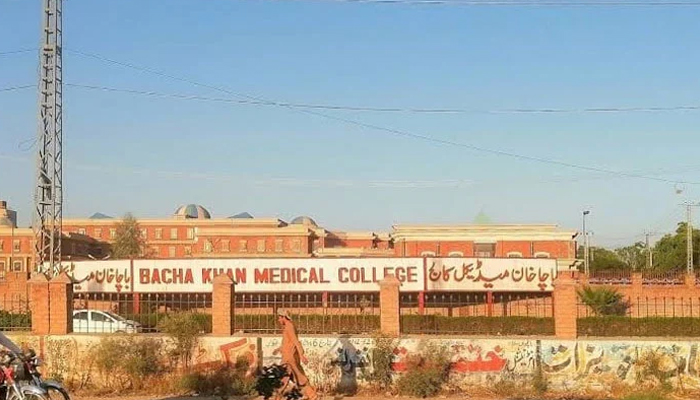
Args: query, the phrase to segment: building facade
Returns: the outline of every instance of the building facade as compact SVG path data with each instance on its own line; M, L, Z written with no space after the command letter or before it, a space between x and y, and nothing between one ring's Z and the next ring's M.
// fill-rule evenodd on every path
M550 258L558 260L558 269L571 269L576 263L576 231L559 229L556 225L513 225L485 224L463 225L396 225L388 232L350 232L330 230L320 226L311 217L301 216L287 222L274 218L256 218L246 212L226 218L213 218L210 212L201 206L190 204L178 208L170 218L137 220L148 247L143 257L169 259L200 258L293 258L316 257L425 257L430 256L451 257L506 258ZM97 212L89 218L63 219L63 254L65 260L108 259L110 245L116 237L119 220ZM17 215L0 201L0 266L3 272L30 271L33 264L34 237L31 228L17 228Z

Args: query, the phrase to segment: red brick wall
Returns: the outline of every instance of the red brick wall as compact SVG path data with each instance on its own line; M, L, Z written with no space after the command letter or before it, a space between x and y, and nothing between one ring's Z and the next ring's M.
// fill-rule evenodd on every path
M498 241L496 248L496 257L507 257L507 254L511 252L518 252L522 254L522 257L532 257L532 241Z

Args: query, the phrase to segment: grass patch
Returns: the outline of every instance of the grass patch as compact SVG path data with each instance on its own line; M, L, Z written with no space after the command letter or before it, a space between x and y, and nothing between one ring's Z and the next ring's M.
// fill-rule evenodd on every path
M450 317L435 315L406 315L401 317L402 331L406 333L423 333L486 334L506 336L511 335L554 335L554 318L522 317L513 316L509 317Z
M680 317L672 318L662 317L640 318L635 318L623 316L602 316L598 317L578 318L578 335L583 336L618 337L627 336L654 337L677 337L696 336L700 335L700 318Z

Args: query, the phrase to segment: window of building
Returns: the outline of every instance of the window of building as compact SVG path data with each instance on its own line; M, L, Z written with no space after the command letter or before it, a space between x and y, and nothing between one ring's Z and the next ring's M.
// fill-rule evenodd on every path
M185 246L184 250L185 256L191 256L192 254L192 247L190 246Z
M176 247L174 246L170 246L168 249L168 254L170 258L175 258L176 256Z
M102 237L102 228L95 228L95 237L100 238Z
M170 231L170 239L173 240L177 240L178 238L178 229L176 228L171 228Z
M155 239L162 239L163 235L163 229L161 228L156 228L155 231Z
M259 239L257 242L257 252L262 253L264 253L266 250L266 243L264 239Z
M111 228L109 232L110 238L111 239L115 239L116 237L116 230L115 228Z
M160 248L158 246L154 246L153 248L152 246L152 252L155 258L160 256Z
M213 244L211 240L207 239L204 243L204 251L205 253L209 253L213 252Z
M141 231L141 235L143 239L147 239L148 237L148 232L147 228L142 228Z
M496 247L495 243L476 243L475 246L475 257L485 258L489 258L494 257Z
M448 253L448 257L464 257L463 252L457 251L453 251Z
M506 254L507 258L522 258L523 256L521 252L513 251L511 252L509 252Z
M301 251L301 239L294 239L292 242L292 251L296 253L300 253Z
M21 244L20 240L14 240L13 243L13 252L20 252L21 250Z
M420 253L421 257L431 257L435 256L435 252L431 251L424 251Z
M284 248L283 247L284 244L283 239L276 239L275 242L275 252L279 253L283 252Z
M16 272L21 272L23 269L23 262L20 260L16 261L13 261L13 271Z
M86 229L84 228L79 228L78 230L78 234L82 235L86 235Z
M193 228L188 228L187 231L187 239L189 240L193 240L195 237L195 229Z
M536 252L534 256L536 258L550 258L550 253L546 252Z
M225 240L221 242L221 246L222 252L230 252L230 242L229 240Z
M247 240L240 240L239 243L239 252L243 253L248 251L248 244Z

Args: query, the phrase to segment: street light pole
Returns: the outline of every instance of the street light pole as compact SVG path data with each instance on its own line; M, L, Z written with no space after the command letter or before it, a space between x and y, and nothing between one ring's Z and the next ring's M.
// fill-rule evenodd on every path
M589 256L588 234L586 230L586 218L590 213L589 209L582 212L583 216L583 220L584 252L584 271L586 275L590 275Z

